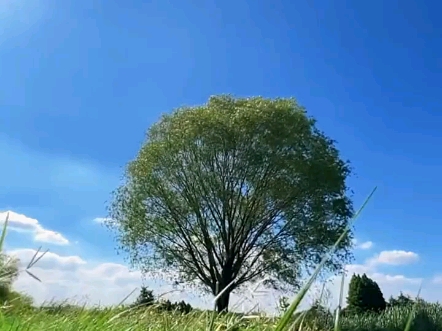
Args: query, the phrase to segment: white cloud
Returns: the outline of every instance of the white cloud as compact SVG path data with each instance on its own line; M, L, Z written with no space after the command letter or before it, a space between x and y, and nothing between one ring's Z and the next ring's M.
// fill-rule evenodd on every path
M48 230L44 230L42 231L38 231L35 235L34 239L39 242L51 243L54 244L65 245L69 244L69 242L62 234L52 231Z
M65 238L62 234L45 228L40 224L38 220L28 217L22 214L17 213L12 211L5 211L0 213L0 224L3 224L9 212L9 221L8 225L10 230L21 232L29 232L33 234L35 241L59 245L65 245L69 244L69 240Z
M372 241L366 241L361 243L356 239L354 239L353 242L353 244L356 249L367 250L371 249L373 246L374 245Z
M369 241L365 241L367 242L364 242L358 245L358 249L359 248L363 250L367 250L373 247L373 242Z
M373 279L382 284L407 285L418 285L422 283L423 279L421 278L410 278L403 275L390 275L377 272L376 272L372 274Z
M34 256L37 258L44 253L44 256L39 260L37 265L39 269L49 270L53 270L57 269L62 270L74 270L86 264L84 260L78 256L61 256L57 254L53 253L49 251L45 253L43 252L38 252L38 255L36 250L32 249L24 248L26 249L18 249L7 251L8 255L17 257L20 261L23 268L32 260Z
M138 294L138 290L142 283L141 273L137 271L132 271L123 264L108 262L97 264L89 264L78 256L63 256L49 252L34 265L30 271L43 281L37 281L25 273L21 273L18 279L14 284L14 288L19 291L31 295L37 304L53 301L69 301L81 304L106 306L119 304L129 295L126 302L132 302ZM210 297L202 300L195 295L174 290L172 286L165 282L157 282L153 280L146 280L146 285L153 290L156 295L166 294L163 296L173 301L185 300L196 306L201 306L209 307ZM24 267L36 252L31 249L18 249L7 253L19 257L22 261Z
M399 265L405 265L417 262L419 259L419 254L410 251L398 250L392 250L390 251L382 251L376 256L370 259L369 263L374 264L381 264L398 266Z
M98 218L94 218L93 221L93 222L97 223L102 224L107 221L111 220L110 218L102 217L96 217Z
M70 300L74 300L78 302L85 302L91 305L99 304L108 305L112 305L117 304L141 284L141 276L139 272L131 272L126 266L116 263L106 263L95 265L90 265L79 256L62 256L48 251L31 269L32 273L41 279L41 283L28 276L26 273L22 273L14 284L15 289L26 293L32 296L38 304L54 300L59 301ZM26 265L35 253L35 250L29 249L18 249L7 253L21 258L22 266Z
M12 211L6 211L4 212L0 212L0 224L4 224L7 215L9 212L9 229L14 231L21 232L29 232L33 233L35 241L48 243L60 245L66 245L70 242L61 234L57 232L50 230L46 229L35 219L26 216L21 214L16 213Z

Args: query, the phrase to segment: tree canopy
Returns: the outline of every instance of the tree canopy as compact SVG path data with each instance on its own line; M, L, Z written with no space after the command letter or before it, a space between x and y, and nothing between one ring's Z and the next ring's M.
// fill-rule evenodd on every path
M147 273L163 271L176 276L179 281L197 284L214 294L232 284L218 302L218 310L227 310L230 292L251 281L266 279L265 285L295 289L299 284L301 274L316 265L348 225L353 212L346 181L351 172L348 162L341 159L334 142L316 127L316 123L294 99L238 98L224 95L210 98L206 104L194 107L184 107L164 116L148 130L146 139L135 159L128 163L123 182L114 193L107 225L116 232L121 249L128 253L131 263ZM349 232L325 267L331 271L336 271L351 258L350 248L352 233Z

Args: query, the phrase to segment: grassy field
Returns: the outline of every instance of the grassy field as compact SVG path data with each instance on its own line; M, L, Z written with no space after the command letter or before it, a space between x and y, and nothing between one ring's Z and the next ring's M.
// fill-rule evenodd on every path
M28 308L5 309L0 316L0 330L23 331L47 331L51 330L70 331L102 331L106 330L125 331L149 330L154 331L188 331L211 330L254 331L275 330L280 319L272 319L264 317L256 318L245 318L231 314L216 317L212 322L212 313L199 311L185 315L174 313L160 313L152 309L100 309L63 308L52 311ZM413 313L413 322L410 330L419 331L442 331L442 306L435 304L426 304L412 313L412 307L390 309L381 314L346 317L340 318L339 327L341 331L404 331L409 317ZM334 322L332 317L322 318L307 318L291 319L289 326L286 330L317 331L334 330Z

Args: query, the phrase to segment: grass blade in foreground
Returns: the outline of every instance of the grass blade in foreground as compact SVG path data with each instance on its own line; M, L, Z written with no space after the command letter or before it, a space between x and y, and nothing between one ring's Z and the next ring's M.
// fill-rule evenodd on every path
M302 288L288 309L281 318L276 327L274 331L283 331L290 321L290 319L294 313L316 278L325 263L328 259L330 255L334 252L339 244L344 238L357 218L365 207L373 195L377 188L376 186L370 194L366 199L363 204L353 217L351 222L328 252L324 256L312 275L308 281Z
M344 287L344 283L346 275L345 273L345 269L344 268L342 275L340 287L340 291L338 307L336 309L335 314L334 327L334 331L340 331L340 327L339 323L340 313L342 307L343 295Z
M406 326L404 330L405 331L410 331L414 315L416 310L419 303L419 299L421 290L422 288L422 284L421 284L417 294L416 299L414 303L411 311L408 317Z
M7 229L9 218L9 212L6 216L1 234L0 241L0 252L4 251L3 250L3 247L7 231Z

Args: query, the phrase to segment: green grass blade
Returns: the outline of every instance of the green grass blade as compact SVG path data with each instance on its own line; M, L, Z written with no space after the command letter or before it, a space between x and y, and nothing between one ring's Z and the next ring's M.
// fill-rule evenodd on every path
M344 287L345 275L345 271L344 269L341 280L340 289L339 302L338 306L336 310L335 317L334 331L340 331L340 323L339 325L340 317L340 312L342 307L343 295Z
M406 326L404 330L405 331L410 331L415 311L416 311L417 306L419 303L419 299L422 286L422 283L419 289L417 296L410 313L407 320Z
M7 213L4 223L0 239L0 252L4 251L3 250L4 243L7 231L7 228L9 220L9 213Z

